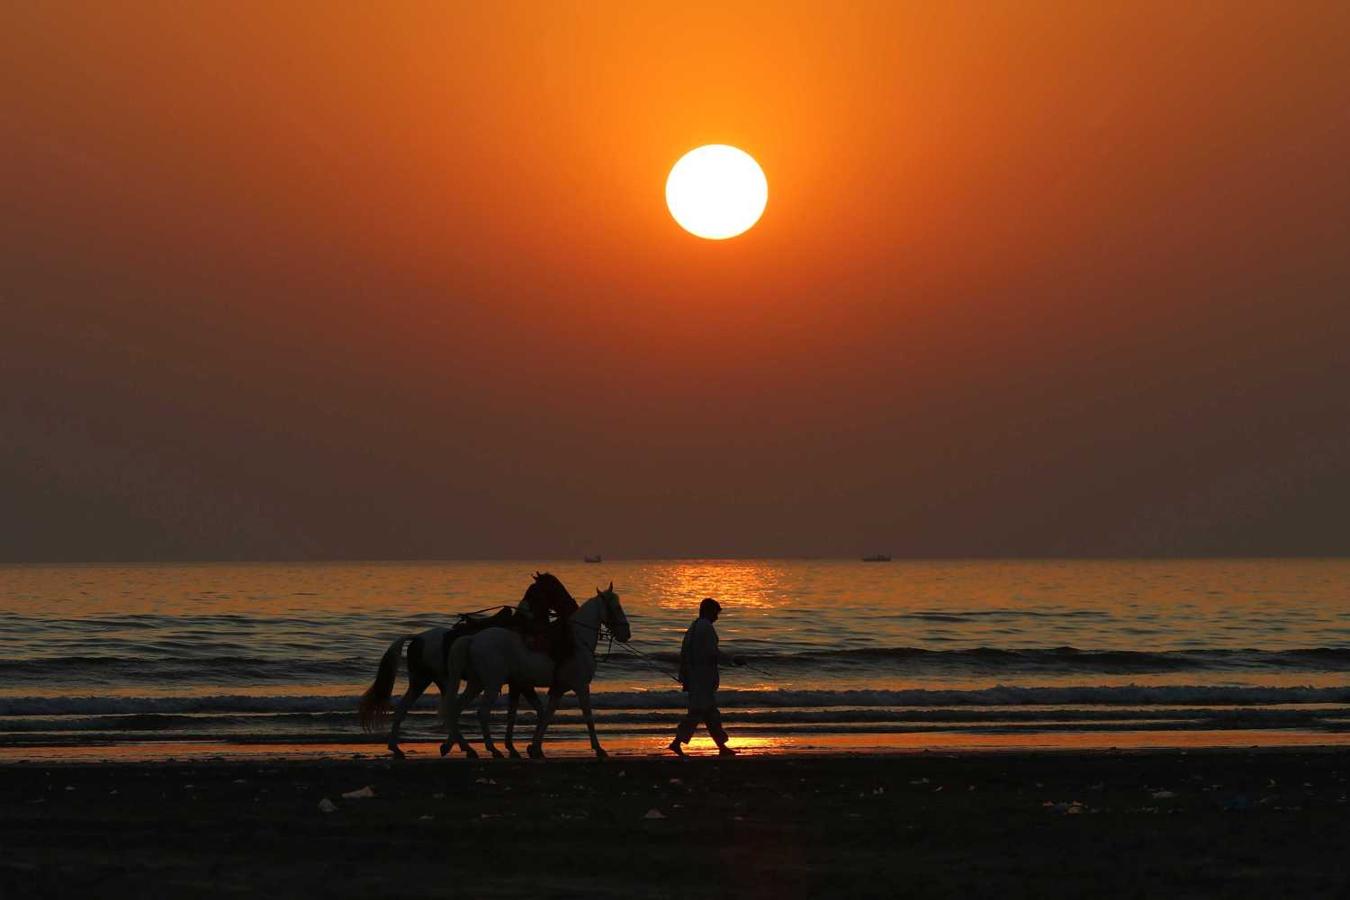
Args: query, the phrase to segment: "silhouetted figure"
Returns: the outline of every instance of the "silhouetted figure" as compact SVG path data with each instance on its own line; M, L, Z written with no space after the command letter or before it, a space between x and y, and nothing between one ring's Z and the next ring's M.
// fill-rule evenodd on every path
M714 598L706 598L700 604L698 617L688 629L682 643L680 666L680 678L683 688L688 694L688 712L677 728L676 737L668 746L676 755L685 756L681 745L688 743L700 722L705 723L709 733L719 748L720 755L731 756L736 752L727 746L728 735L722 727L720 712L716 704L716 695L719 685L719 663L724 662L739 666L745 664L741 658L728 656L719 650L719 640L714 624L720 614L721 606Z
M573 641L568 621L579 606L558 578L549 573L536 573L532 582L517 607L523 626L527 646L535 652L548 652L557 665L572 655Z

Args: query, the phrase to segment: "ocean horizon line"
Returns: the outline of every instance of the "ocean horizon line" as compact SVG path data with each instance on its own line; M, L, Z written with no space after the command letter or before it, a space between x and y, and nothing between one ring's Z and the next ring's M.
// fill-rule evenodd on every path
M408 557L203 558L33 559L21 560L0 560L0 567L60 567L214 565L396 565L538 563L587 563L583 556L542 555L538 556ZM886 563L989 563L993 562L1032 563L1070 562L1074 563L1115 562L1164 563L1241 561L1254 562L1305 562L1350 560L1350 551L1343 554L1263 554L1243 555L1225 554L1159 555L914 555L891 554ZM816 555L674 555L670 556L612 556L590 564L627 563L808 562L873 562L860 556Z

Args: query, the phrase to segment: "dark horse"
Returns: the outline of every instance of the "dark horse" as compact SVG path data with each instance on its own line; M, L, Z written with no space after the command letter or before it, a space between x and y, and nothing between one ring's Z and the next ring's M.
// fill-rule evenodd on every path
M399 746L400 728L411 707L433 682L442 693L453 695L459 691L459 679L450 685L447 661L450 648L456 639L492 627L506 627L526 631L537 630L536 622L546 621L547 611L577 606L560 580L551 574L536 572L519 605L531 611L528 617L508 606L489 616L461 616L460 621L450 628L436 627L417 634L400 637L391 643L382 658L374 681L361 697L358 708L358 719L364 731L374 731L387 719L391 711L391 699L403 643L407 643L406 659L409 684L403 696L393 708L393 720L388 737L387 747L398 758L405 757ZM509 725L513 725L519 697L523 693L538 715L544 707L533 686L510 687L510 710ZM512 746L510 728L505 745L513 756L518 755Z

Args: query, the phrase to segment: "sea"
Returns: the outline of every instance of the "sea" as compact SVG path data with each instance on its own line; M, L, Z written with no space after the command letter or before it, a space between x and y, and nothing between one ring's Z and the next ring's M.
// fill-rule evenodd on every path
M750 753L874 752L1304 745L1350 744L1350 560L1002 560L873 562L813 559L306 563L295 564L21 565L0 567L0 759L44 760L272 755L379 756L384 737L362 733L353 711L389 642L469 613L518 602L535 571L553 571L581 602L612 581L633 629L629 646L602 641L593 696L600 738L613 753L661 753L685 707L675 676L680 642L703 597L717 597L724 609L717 626L724 651L745 657L746 667L723 669L720 703L733 746ZM409 754L435 758L442 735L434 688L409 718L404 737ZM589 753L580 712L569 698L545 748L554 755ZM477 718L466 714L463 731L477 741ZM692 749L708 753L712 744L701 734Z

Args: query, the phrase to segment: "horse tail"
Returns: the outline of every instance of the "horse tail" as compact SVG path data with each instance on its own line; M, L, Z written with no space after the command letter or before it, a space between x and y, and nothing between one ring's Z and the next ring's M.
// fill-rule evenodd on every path
M440 694L439 715L442 723L448 726L453 702L459 692L459 685L465 674L468 664L469 650L473 639L473 635L464 635L451 642L446 653L446 683Z
M358 719L363 730L369 732L376 730L387 718L391 710L390 700L397 675L399 658L403 644L412 637L405 636L392 641L382 658L374 682L363 694L358 705Z

